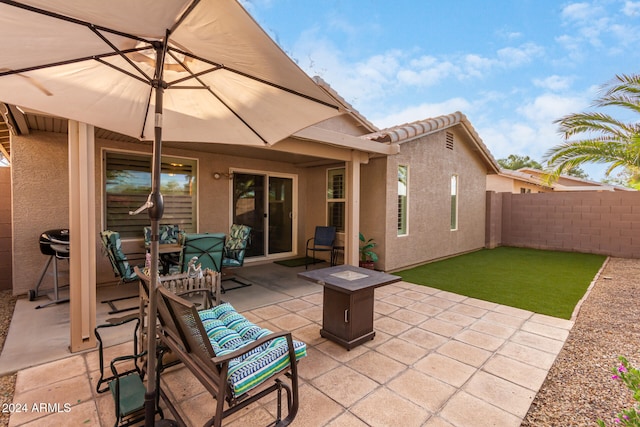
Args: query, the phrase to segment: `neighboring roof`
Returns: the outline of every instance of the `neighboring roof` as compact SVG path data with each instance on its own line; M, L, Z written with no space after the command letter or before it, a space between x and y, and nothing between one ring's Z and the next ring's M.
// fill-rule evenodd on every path
M365 133L377 132L380 129L367 119L349 103L340 95L324 80L318 76L314 76L313 79L317 85L338 102L345 111L357 121L360 125L364 127Z
M378 142L395 143L402 144L458 125L463 128L475 145L477 150L494 173L498 173L500 168L497 162L479 135L465 115L459 111L451 114L436 117L396 126L378 131L365 136L367 138Z
M637 191L630 188L603 183L584 179L568 175L561 175L558 180L551 185L546 184L545 178L546 172L538 169L525 167L516 171L506 170L500 170L501 174L505 174L513 176L531 183L551 188L555 191Z

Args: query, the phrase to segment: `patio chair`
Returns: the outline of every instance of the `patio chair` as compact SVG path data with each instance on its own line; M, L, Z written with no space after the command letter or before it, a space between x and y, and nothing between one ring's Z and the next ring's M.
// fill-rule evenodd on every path
M223 274L222 281L234 281L240 285L232 288L222 288L223 292L240 288L251 286L251 284L240 281L235 274L229 272L230 269L238 268L243 266L246 249L250 243L251 227L244 225L233 224L230 229L230 233L225 242L224 251L222 262Z
M193 304L160 286L158 290L158 317L160 321L160 339L193 374L213 397L214 415L205 425L220 427L224 418L269 395L276 392L277 402L275 426L286 426L292 422L298 412L298 386L297 361L306 355L306 344L293 340L290 332L273 333L251 323L238 313L227 303L198 312ZM286 392L288 413L286 418L282 419L282 389ZM172 408L171 401L166 404Z
M311 251L314 265L316 262L316 252L329 252L331 265L333 265L334 257L336 234L336 228L333 226L316 226L314 235L315 236L307 240L306 244L305 261L305 269L308 269L309 253Z
M100 239L102 243L104 252L107 256L112 266L115 275L119 280L118 284L125 284L137 281L138 277L129 261L128 256L123 252L119 233L111 230L105 230L100 233ZM137 309L138 305L120 309L115 306L116 302L122 301L138 297L138 293L131 296L101 301L101 303L105 303L109 305L111 309L108 314L114 314ZM136 253L132 259L138 260L145 260L145 253ZM141 265L145 265L143 261Z
M94 331L98 344L100 376L95 389L99 394L110 391L114 401L116 422L115 426L127 426L135 424L145 419L144 402L145 393L143 361L146 351L138 352L138 343L137 339L140 323L140 319L134 315L121 318L110 323L97 326ZM109 364L111 376L105 372L104 348L106 347L100 332L108 328L118 327L132 323L134 321L133 336L133 349L132 353L114 358ZM156 403L157 413L163 418L163 412Z
M188 270L188 263L193 257L197 257L197 261L201 266L202 269L209 269L216 272L221 272L224 247L226 237L224 233L186 233L183 237L183 248L181 256L181 271L185 274Z
M184 232L180 230L178 225L174 224L159 225L159 245L181 245L183 240ZM160 256L164 273L175 273L180 271L180 254L175 252L170 253L161 253ZM146 226L143 228L145 248L149 249L151 241L151 226Z

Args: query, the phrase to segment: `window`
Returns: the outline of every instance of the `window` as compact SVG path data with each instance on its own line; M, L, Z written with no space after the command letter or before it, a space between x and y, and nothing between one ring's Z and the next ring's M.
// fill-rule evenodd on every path
M408 234L407 225L408 203L408 166L404 165L398 165L398 204L397 231L397 235L404 235Z
M135 238L142 237L143 227L149 225L148 215L144 213L131 217L128 212L138 208L145 203L151 189L151 156L119 152L105 152L105 228L119 232L123 238ZM164 213L160 224L177 224L182 229L188 232L196 232L197 197L195 180L197 172L197 161L193 159L163 157L161 169L161 191L164 202Z
M327 225L336 227L336 231L341 232L345 232L345 212L346 204L345 171L344 167L337 169L328 169L327 174Z
M458 175L452 175L451 180L451 219L450 230L458 230Z

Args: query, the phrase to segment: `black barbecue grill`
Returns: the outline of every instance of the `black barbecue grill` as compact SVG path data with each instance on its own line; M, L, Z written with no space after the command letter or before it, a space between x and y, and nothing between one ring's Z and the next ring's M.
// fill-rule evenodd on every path
M52 229L44 232L40 235L39 242L40 251L44 255L49 256L43 269L38 282L33 290L29 290L29 300L32 301L40 296L40 286L53 260L54 287L53 292L53 300L45 304L42 304L36 307L38 309L53 304L68 302L70 298L59 298L58 265L57 263L59 259L68 260L70 251L69 246L69 229Z

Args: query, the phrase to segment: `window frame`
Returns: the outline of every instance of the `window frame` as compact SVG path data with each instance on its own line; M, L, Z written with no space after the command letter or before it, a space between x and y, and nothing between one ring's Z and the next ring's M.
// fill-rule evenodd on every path
M450 231L457 231L459 228L459 176L456 174L451 175L450 184Z
M134 200L128 200L125 209L135 210L141 206L147 198L150 191L151 181L151 169L152 157L151 153L134 151L102 148L102 171L101 175L102 181L101 189L102 219L103 229L109 229L120 232L123 240L143 239L143 227L149 225L148 215L144 213L128 217L129 229L122 230L116 223L110 222L108 183L108 173L116 168L109 168L109 155L117 156L144 163L148 161L149 169L141 171L149 174L148 186L142 185L137 186L148 191L128 195ZM198 186L199 160L191 157L181 156L162 155L162 175L168 174L167 169L173 167L180 169L187 164L191 169L189 188L190 194L185 194L192 202L184 204L185 195L179 195L183 200L182 206L190 206L189 213L180 219L172 219L166 210L171 206L173 195L163 190L163 195L165 210L161 224L176 224L182 229L188 232L197 232L199 215L198 210L199 203L198 196L199 190ZM137 227L141 229L139 233L132 230ZM161 179L161 188L166 181ZM131 170L136 170L134 165Z
M405 236L409 234L409 180L409 165L403 164L399 164L397 168L397 181L398 185L397 202L397 236ZM405 192L404 196L401 196L400 191L400 186L402 183L400 176L402 167L404 168L405 182L404 184L405 188ZM404 197L403 201L400 197Z
M338 233L342 233L345 232L346 224L346 200L347 196L346 194L347 190L346 181L346 167L337 167L335 168L327 168L325 177L326 191L326 207L325 211L326 217L326 226L335 226ZM332 197L334 189L332 189L330 179L332 171L342 171L342 197ZM332 220L333 215L331 214L330 207L333 204L342 205L342 224L336 225Z

